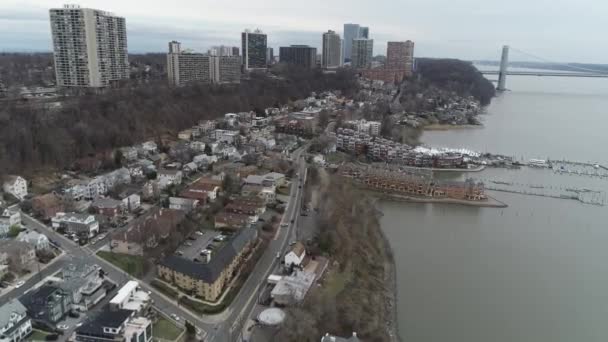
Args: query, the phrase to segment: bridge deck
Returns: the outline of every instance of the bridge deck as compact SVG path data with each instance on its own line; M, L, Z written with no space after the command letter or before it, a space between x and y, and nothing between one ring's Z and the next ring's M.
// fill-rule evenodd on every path
M601 73L589 73L567 72L556 72L534 71L507 71L506 75L511 76L542 76L565 77L580 77L603 78L608 78L608 73L603 74ZM485 75L499 75L499 71L479 71Z

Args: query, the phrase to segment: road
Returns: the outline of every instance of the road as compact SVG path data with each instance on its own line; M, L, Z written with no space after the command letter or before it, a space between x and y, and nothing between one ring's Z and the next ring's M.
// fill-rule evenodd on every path
M217 315L201 317L180 306L176 301L163 295L154 288L139 280L141 288L151 292L151 297L154 301L154 306L168 316L176 315L183 319L190 321L201 330L205 341L235 341L240 334L242 326L249 317L257 301L259 290L266 284L266 280L280 260L276 258L277 253L284 255L290 241L295 239L295 223L299 215L302 191L300 179L296 179L291 185L290 196L281 226L286 223L288 227L281 227L276 238L270 242L268 246L238 294L231 304L224 312ZM119 287L124 285L128 280L137 280L125 272L97 256L95 252L107 243L108 237L102 241L97 242L91 246L82 247L58 233L29 215L22 213L22 221L28 227L45 235L52 241L59 243L65 254L37 275L27 280L25 284L19 288L15 289L0 297L0 305L14 298L18 298L44 278L55 273L70 262L73 257L92 264L97 264L106 272L106 276L115 282ZM292 153L293 160L298 164L298 178L303 178L306 173L306 164L301 156L307 145L299 148Z

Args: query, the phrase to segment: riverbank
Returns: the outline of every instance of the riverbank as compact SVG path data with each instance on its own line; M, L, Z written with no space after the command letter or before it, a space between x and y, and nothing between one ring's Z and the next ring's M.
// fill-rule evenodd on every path
M492 197L489 195L487 201L471 201L446 198L434 198L416 197L403 195L382 193L377 191L365 189L380 199L413 203L425 203L448 204L453 204L476 207L499 208L508 208L507 204Z

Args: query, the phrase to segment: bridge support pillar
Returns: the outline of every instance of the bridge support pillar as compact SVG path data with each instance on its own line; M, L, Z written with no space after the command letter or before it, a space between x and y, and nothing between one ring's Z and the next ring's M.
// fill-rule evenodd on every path
M506 90L506 80L508 64L509 46L505 45L506 46L503 46L501 59L500 66L498 82L496 90L497 89L498 91L502 91Z

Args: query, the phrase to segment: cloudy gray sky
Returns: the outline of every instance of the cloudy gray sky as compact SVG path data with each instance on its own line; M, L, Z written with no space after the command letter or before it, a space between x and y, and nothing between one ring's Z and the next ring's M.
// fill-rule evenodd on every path
M308 44L319 47L321 43L321 33L330 28L342 33L342 26L346 21L369 26L371 38L375 39L374 54L385 54L387 40L410 40L416 41L416 56L453 57L467 59L498 59L501 45L506 44L553 61L571 61L608 63L608 45L604 36L608 14L608 1L604 0L357 0L259 0L173 0L169 1L97 0L84 0L76 3L84 7L91 7L113 12L127 18L129 50L133 52L165 52L167 42L174 39L182 41L182 46L202 51L213 45L239 45L240 33L244 28L259 28L268 34L269 45L273 47L290 44ZM0 0L0 51L51 51L48 9L62 6L63 2L48 0ZM512 52L512 60L530 60L522 55Z

